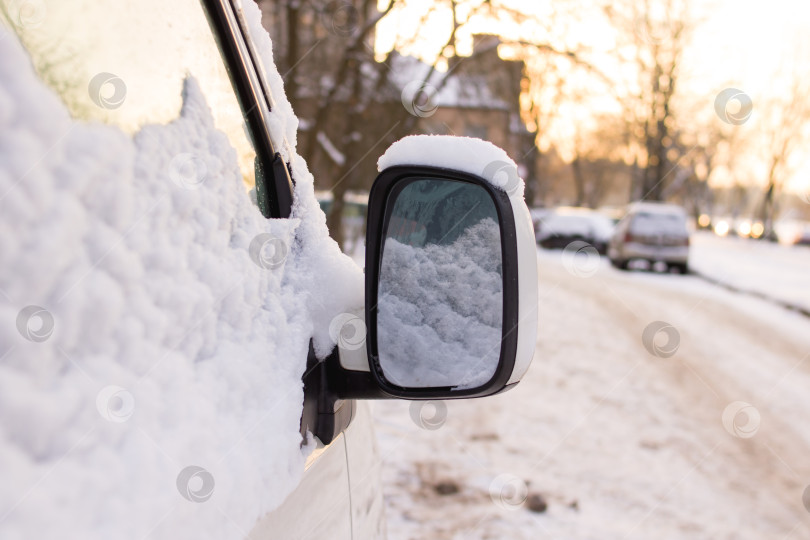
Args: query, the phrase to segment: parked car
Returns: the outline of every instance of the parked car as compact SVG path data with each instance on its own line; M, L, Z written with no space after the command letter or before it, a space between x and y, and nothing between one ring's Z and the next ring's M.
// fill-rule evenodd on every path
M491 396L519 383L534 353L537 321L536 245L521 190L506 191L483 173L489 160L503 169L507 155L484 141L451 137L407 138L392 146L368 197L365 274L330 241L305 163L295 151L295 119L283 91L257 6L235 0L108 2L50 2L46 13L20 10L21 2L4 2L0 24L0 186L5 202L0 214L3 328L0 337L4 386L0 436L8 465L0 495L4 538L216 538L369 540L386 535L379 465L366 399L439 400ZM37 303L46 328L29 329L19 302ZM17 331L6 323L18 310Z
M688 273L689 247L689 233L687 223L687 215L682 207L672 204L652 202L641 202L628 205L627 213L617 226L610 240L608 248L608 257L614 266L621 269L627 269L630 262L636 260L646 261L651 267L657 263L666 264L667 268L676 270L682 273Z
M613 228L613 224L607 216L589 209L572 207L560 207L550 212L538 221L538 229L536 233L537 242L543 247L549 249L563 249L575 241L584 241L594 246L600 254L605 254Z

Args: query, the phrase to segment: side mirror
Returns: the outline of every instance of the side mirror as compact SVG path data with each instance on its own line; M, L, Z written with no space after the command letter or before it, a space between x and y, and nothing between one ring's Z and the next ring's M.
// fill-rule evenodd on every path
M305 397L301 425L302 436L309 432L326 445L348 426L355 412L355 399L442 399L484 397L512 388L526 372L534 354L537 325L537 258L533 224L523 198L523 185L515 165L503 151L483 140L441 136L411 136L394 143L379 160L380 173L369 194L366 245L365 322L353 313L335 327L336 332L348 331L352 338L338 345L326 359L317 358L311 345L303 380Z
M532 223L522 195L522 185L515 166L503 151L484 141L454 137L414 136L395 143L379 162L391 164L380 173L370 191L366 249L366 344L370 371L380 389L390 396L412 399L479 397L497 393L517 383L528 368L534 352L537 320L537 285L536 252ZM422 153L424 160L411 158Z

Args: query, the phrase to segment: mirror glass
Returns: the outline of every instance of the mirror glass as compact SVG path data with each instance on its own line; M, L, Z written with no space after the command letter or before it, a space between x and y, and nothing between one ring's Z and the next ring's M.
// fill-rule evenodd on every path
M385 231L378 286L377 323L378 356L384 377L397 386L421 388L434 387L474 388L485 384L495 373L500 358L503 310L503 283L500 228L494 201L483 187L471 183L447 179L415 178L389 197L386 210L390 217Z

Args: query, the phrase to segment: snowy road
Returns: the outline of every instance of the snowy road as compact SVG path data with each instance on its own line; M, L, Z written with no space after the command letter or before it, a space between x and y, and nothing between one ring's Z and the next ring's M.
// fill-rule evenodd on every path
M810 514L801 501L810 476L810 319L761 300L722 289L696 277L619 272L601 261L594 275L582 260L565 266L558 253L540 252L540 314L538 346L532 368L517 388L503 395L479 400L445 402L446 413L429 405L393 401L373 403L382 457L390 539L543 538L604 539L634 538L795 539L810 537ZM669 344L664 330L653 341L663 356L650 354L641 339L646 326L662 320L678 331ZM539 494L549 503L546 512L531 512L527 507ZM436 430L416 426L421 407L422 417L440 424Z

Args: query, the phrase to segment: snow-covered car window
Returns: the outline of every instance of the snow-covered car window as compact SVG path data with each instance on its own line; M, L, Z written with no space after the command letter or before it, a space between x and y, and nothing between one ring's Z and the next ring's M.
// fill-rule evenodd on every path
M168 2L160 0L141 0L129 3L110 1L50 2L38 12L13 0L1 0L0 20L19 37L42 81L58 94L73 117L78 120L103 122L117 127L132 135L148 124L168 124L181 114L183 82L190 76L197 81L213 115L216 128L225 133L237 153L240 171L247 188L254 185L254 152L238 101L221 58L216 42L198 0L184 0ZM202 181L206 164L185 155L174 163L173 177L182 182L191 183Z

